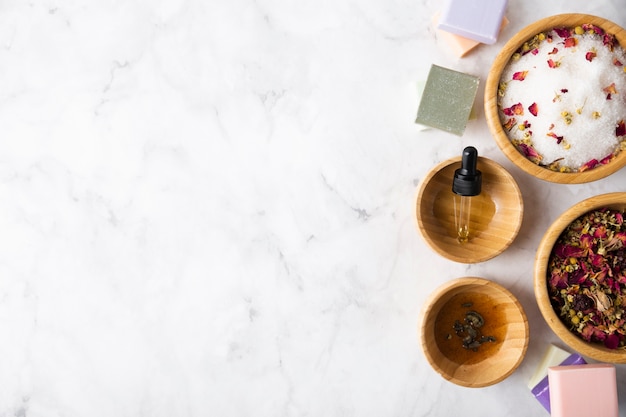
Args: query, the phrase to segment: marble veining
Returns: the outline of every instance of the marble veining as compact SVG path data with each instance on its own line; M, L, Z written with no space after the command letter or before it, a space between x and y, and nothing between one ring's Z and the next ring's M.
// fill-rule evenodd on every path
M541 182L512 167L490 137L481 107L484 87L479 85L476 119L469 122L462 138L434 130L420 131L413 122L417 108L416 85L433 63L478 76L483 83L496 53L517 30L539 18L562 12L588 12L626 25L626 9L608 3L577 0L536 3L510 1L506 13L511 21L495 45L482 45L461 60L445 48L430 25L438 1L401 1L149 0L67 2L40 0L26 2L4 1L0 9L0 416L351 416L546 415L525 386L548 343L556 340L536 308L532 287L533 254L544 230L561 211L585 197L622 189L625 171L589 185L563 186ZM420 309L428 294L446 280L471 274L499 282L518 296L530 320L531 342L524 362L512 376L496 386L472 390L449 384L431 369L420 349L417 331ZM520 235L506 252L490 261L473 265L455 264L433 253L417 233L414 205L418 185L432 166L459 153L468 144L509 169L522 189L526 211ZM618 385L626 386L626 368L618 366ZM626 398L620 398L621 413L626 417Z

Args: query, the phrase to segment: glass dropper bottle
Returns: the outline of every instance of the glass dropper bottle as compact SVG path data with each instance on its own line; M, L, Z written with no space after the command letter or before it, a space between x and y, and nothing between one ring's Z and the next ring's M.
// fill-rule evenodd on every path
M482 181L482 173L476 168L477 164L478 154L476 148L469 146L463 149L460 169L455 170L452 189L454 197L455 226L459 243L464 243L468 241L470 237L470 224L472 197L479 195L481 191Z

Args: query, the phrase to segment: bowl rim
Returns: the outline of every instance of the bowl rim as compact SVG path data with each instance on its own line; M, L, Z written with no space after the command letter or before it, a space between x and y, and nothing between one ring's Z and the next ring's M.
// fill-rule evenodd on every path
M428 297L421 309L418 335L419 335L421 347L424 354L431 367L445 379L457 385L474 388L479 388L493 385L502 381L511 375L519 366L523 360L527 351L529 343L529 327L528 318L522 305L512 292L503 286L495 282L485 278L474 276L464 276L447 281L437 287ZM524 330L524 341L515 362L509 366L504 373L492 379L479 382L471 382L443 373L442 369L436 364L435 360L427 346L426 341L427 316L432 313L433 306L437 303L440 298L452 290L464 287L480 287L482 286L489 287L505 295L511 304L515 306L521 317Z
M544 234L538 246L535 258L534 273L534 289L536 302L544 319L553 332L569 347L582 354L596 360L609 363L626 363L626 350L617 350L609 349L600 344L586 342L570 331L566 325L562 322L550 303L547 286L547 263L553 247L559 236L572 221L584 214L595 209L620 205L626 207L626 192L612 192L590 197L573 205L562 213L550 226Z
M492 169L496 171L505 178L518 198L517 220L511 233L509 241L496 250L479 257L461 256L445 250L426 232L426 227L421 212L421 203L427 186L440 171L449 166L461 161L461 156L452 157L439 163L429 170L427 174L421 181L416 194L415 205L415 213L418 231L430 248L443 257L456 262L470 264L483 262L491 259L497 256L509 248L519 234L523 221L524 204L522 194L518 184L512 174L497 162L489 158L478 155L478 163L487 165Z
M544 168L532 162L518 151L511 143L501 124L497 104L497 94L500 78L505 67L513 53L526 41L538 33L558 26L571 27L586 23L593 24L616 36L621 47L626 50L626 30L619 25L607 19L588 14L576 13L566 13L551 16L538 20L524 27L509 40L499 52L494 60L486 81L484 93L484 112L489 129L498 146L507 157L517 166L525 172L540 179L551 182L567 184L575 184L591 182L604 178L623 168L626 163L626 151L622 151L609 163L583 172L569 173L564 173Z

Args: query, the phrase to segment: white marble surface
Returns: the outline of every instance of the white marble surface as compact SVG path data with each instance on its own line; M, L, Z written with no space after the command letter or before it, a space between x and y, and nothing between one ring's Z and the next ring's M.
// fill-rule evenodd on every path
M440 1L262 0L111 0L99 1L0 1L0 417L142 416L547 416L525 386L548 343L556 340L539 314L532 292L532 257L543 232L560 212L586 196L624 189L626 170L589 185L561 186L532 179L509 163L489 135L482 109L461 138L437 131L419 132L413 122L417 105L413 83L424 76L433 63L477 75L484 81L494 56L515 31L537 19L561 12L588 12L626 26L626 9L617 2L562 1L534 2L511 0L506 15L512 20L495 46L482 46L466 58L458 59L439 43L429 23ZM462 388L445 381L429 367L416 334L419 312L428 294L445 281L468 274L492 279L510 289L522 302L530 321L531 341L522 366L504 382L485 389ZM526 210L521 233L507 252L476 266L453 263L431 252L415 229L414 200L419 181L435 163L456 155L469 143L510 170L522 189ZM618 366L622 416L626 416L626 368Z

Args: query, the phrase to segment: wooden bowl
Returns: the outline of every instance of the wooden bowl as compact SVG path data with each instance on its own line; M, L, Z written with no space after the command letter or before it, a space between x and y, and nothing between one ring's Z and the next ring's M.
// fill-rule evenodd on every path
M477 167L482 173L482 190L479 196L473 197L470 224L470 240L462 244L458 242L455 225L452 183L454 172L461 165L461 157L455 157L439 164L430 171L421 183L416 200L416 214L419 231L429 246L442 256L453 261L463 263L477 263L493 258L508 248L518 234L523 219L523 203L521 193L517 184L511 175L501 166L492 160L482 157L478 158Z
M528 322L524 311L517 299L505 288L489 280L475 277L465 277L450 281L441 286L429 297L422 310L420 333L421 343L425 356L435 371L448 380L458 385L469 387L483 387L495 384L510 376L521 362L527 349L529 338ZM455 320L463 321L467 310L477 311L484 319L484 325L479 329L482 336L495 336L495 342L485 342L475 351L463 347L462 337L455 334L453 327ZM468 308L467 303L473 303Z
M583 172L567 173L556 172L538 165L528 159L516 149L505 132L501 123L498 112L497 96L500 79L503 71L515 51L535 35L542 32L551 30L556 27L573 27L583 24L593 24L614 35L622 47L626 49L626 30L614 23L602 18L585 14L570 14L556 15L542 19L525 27L510 39L496 57L488 75L485 87L484 100L485 115L490 131L499 147L510 160L525 172L543 180L558 183L570 184L591 182L605 177L622 168L626 163L626 152L622 151L609 163Z
M581 354L602 362L615 363L626 363L626 350L620 350L608 349L602 344L586 342L574 333L562 322L552 306L549 298L547 282L547 265L554 245L563 231L567 228L570 223L587 212L603 207L621 210L626 209L626 192L616 192L592 197L578 203L573 206L560 215L545 233L539 245L536 255L534 269L534 290L538 306L547 324L560 339L571 348Z

